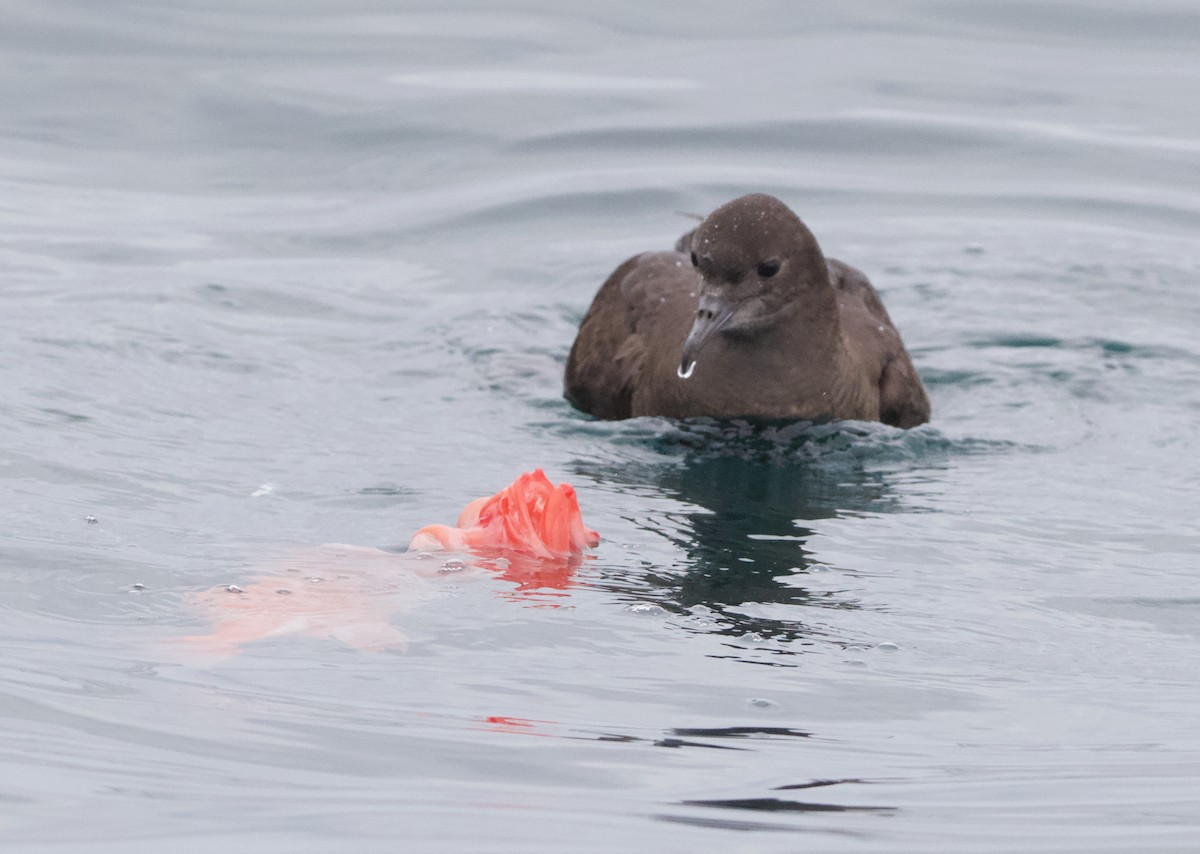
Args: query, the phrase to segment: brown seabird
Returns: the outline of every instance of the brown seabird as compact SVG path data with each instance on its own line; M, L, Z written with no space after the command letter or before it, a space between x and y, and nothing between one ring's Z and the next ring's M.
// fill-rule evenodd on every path
M619 266L601 287L582 322L566 365L564 395L577 408L605 420L649 415L679 418L698 416L799 420L860 419L909 428L926 422L931 415L928 397L899 335L874 288L862 272L836 259L826 259L809 229L784 203L766 194L750 194L721 205L677 243L676 251L641 253Z

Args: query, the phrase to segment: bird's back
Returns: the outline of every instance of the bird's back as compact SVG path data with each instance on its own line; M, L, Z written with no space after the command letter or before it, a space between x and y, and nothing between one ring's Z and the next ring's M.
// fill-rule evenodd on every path
M878 389L879 405L878 420L893 426L908 428L929 421L930 403L900 336L876 290L862 272L850 265L835 259L828 259L830 279L838 296L839 316L845 347L851 361L858 363L857 371Z

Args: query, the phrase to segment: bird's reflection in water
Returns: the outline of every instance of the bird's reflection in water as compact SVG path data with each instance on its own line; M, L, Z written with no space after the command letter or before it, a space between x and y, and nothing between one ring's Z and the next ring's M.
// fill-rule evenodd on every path
M670 438L666 456L650 466L645 463L578 468L617 487L649 488L695 509L637 520L641 526L671 540L682 558L669 565L647 563L637 580L615 574L600 583L627 596L654 603L674 613L704 616L703 630L738 638L750 636L790 642L817 634L812 612L775 605L852 609L860 607L852 596L828 591L810 592L803 583L804 575L823 568L805 544L815 531L804 523L858 513L885 512L899 503L882 473L867 471L853 444L857 437L854 425L784 429L733 423L686 426Z

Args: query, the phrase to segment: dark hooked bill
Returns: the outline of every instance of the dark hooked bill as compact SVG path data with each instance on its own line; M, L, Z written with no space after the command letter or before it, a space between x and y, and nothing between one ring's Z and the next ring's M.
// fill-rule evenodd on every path
M731 303L725 297L716 295L706 295L701 298L696 319L684 343L680 365L677 369L677 377L685 380L691 377L695 369L698 354L713 336L726 326L738 308L738 304Z

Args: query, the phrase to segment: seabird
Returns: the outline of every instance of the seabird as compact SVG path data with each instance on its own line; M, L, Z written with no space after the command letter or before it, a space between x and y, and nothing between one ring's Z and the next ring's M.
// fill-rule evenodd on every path
M676 251L642 253L621 264L601 287L582 322L566 364L564 396L579 409L603 420L641 416L745 418L780 420L869 419L908 429L930 418L930 402L899 335L874 288L860 270L824 255L810 230L783 202L766 194L750 194L723 204L677 242Z

